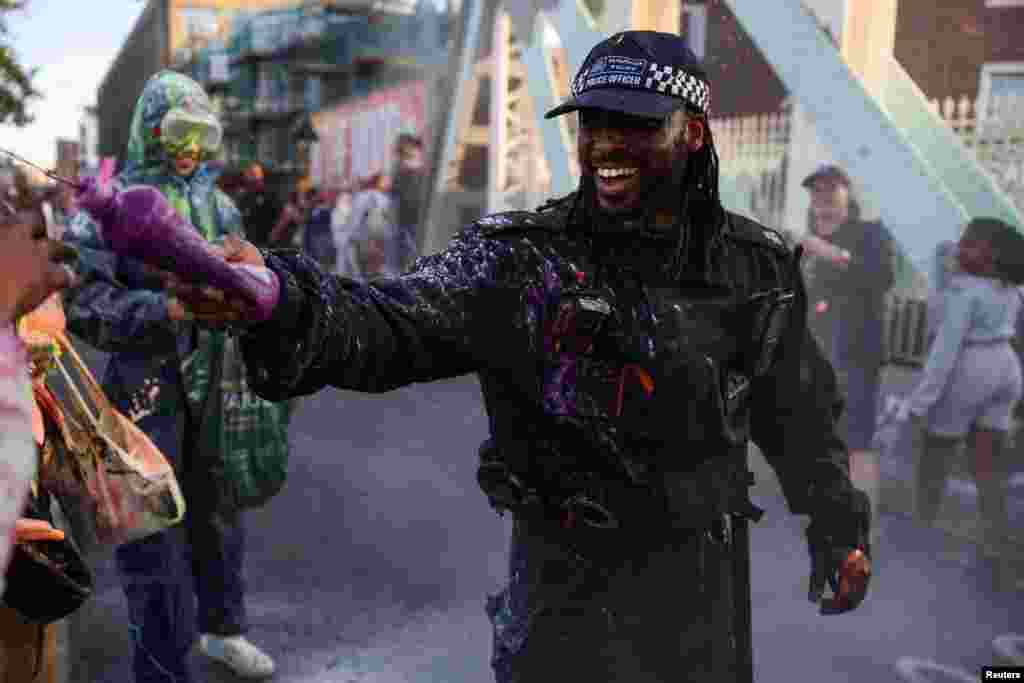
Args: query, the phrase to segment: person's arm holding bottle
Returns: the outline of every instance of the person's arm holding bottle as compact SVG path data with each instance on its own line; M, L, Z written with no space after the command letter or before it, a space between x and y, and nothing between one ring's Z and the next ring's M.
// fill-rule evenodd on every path
M326 273L315 262L293 251L261 251L248 242L231 239L224 244L227 262L269 267L280 280L280 295L269 321L253 324L248 305L198 287L178 284L175 291L198 323L212 326L235 325L241 328L241 346L254 392L272 402L313 393L327 386L372 393L389 391L402 386L472 373L483 367L497 367L514 362L505 351L514 345L529 346L533 340L521 337L529 327L514 318L521 313L523 290L544 285L545 261L524 233L496 236L491 228L475 225L459 234L445 251L419 260L416 270L400 277L364 283Z

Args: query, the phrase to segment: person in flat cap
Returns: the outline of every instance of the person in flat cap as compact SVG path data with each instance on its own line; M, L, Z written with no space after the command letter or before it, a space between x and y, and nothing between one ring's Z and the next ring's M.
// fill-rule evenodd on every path
M803 241L808 253L804 270L809 298L809 325L836 373L846 407L838 429L850 451L851 475L855 485L867 492L874 509L878 510L881 488L880 454L873 447L879 407L882 368L885 360L884 325L888 294L896 280L897 253L894 238L882 222L864 220L850 177L837 165L823 165L807 176L802 183L810 198L807 233ZM873 524L873 546L877 558L880 544L880 525Z
M493 626L493 666L497 682L570 681L647 683L751 680L747 521L761 515L748 498L747 442L754 440L778 473L792 513L810 515L811 600L824 613L847 612L862 603L870 576L867 499L849 481L847 451L835 431L836 397L833 372L805 330L803 291L797 261L778 234L722 208L718 192L718 161L708 120L712 88L698 61L680 36L644 31L618 33L595 46L572 83L572 96L548 116L577 112L581 177L578 190L535 209L484 216L460 232L442 252L420 258L402 276L361 283L330 275L303 256L238 244L225 250L229 261L267 266L279 276L283 294L269 323L246 324L247 307L180 285L179 294L201 322L238 326L251 382L260 396L280 401L331 386L366 392L385 392L408 384L474 374L480 379L490 434L478 450L477 479L493 509L514 516L508 584L485 605ZM830 578L836 595L822 597Z

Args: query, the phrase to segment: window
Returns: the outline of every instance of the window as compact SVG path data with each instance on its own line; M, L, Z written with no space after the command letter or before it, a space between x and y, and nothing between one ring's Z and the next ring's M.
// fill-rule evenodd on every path
M683 4L680 25L682 34L686 40L689 47L699 59L703 60L705 56L707 35L707 6L702 3L687 2Z
M178 45L175 47L186 46L192 47L201 45L218 34L220 27L220 13L214 9L185 7L178 10L179 26Z
M209 54L209 79L211 83L226 83L230 82L230 66L229 55L225 52L218 52Z
M1000 62L983 64L981 74L979 96L977 105L978 117L980 121L998 117L999 111L1009 107L1017 106L1024 101L1024 62ZM1016 105L1009 104L1012 100Z
M370 4L370 11L383 13L385 14L412 15L416 13L417 4L416 0L376 0Z

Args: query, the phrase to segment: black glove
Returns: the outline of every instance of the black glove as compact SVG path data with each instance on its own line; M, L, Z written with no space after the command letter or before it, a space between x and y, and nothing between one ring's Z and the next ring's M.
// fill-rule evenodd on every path
M828 497L817 506L806 532L811 562L811 571L808 597L809 601L820 604L820 613L824 615L841 614L857 608L865 598L871 576L869 533L870 529L871 509L869 498L860 489L852 488L845 495ZM832 596L824 597L826 581L832 589Z

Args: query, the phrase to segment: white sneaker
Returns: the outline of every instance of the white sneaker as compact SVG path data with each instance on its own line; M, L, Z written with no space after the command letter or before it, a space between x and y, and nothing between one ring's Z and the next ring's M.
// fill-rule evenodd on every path
M223 637L209 634L201 634L199 643L200 651L206 656L225 665L234 671L238 676L246 678L265 678L273 675L276 667L272 658L242 636Z

